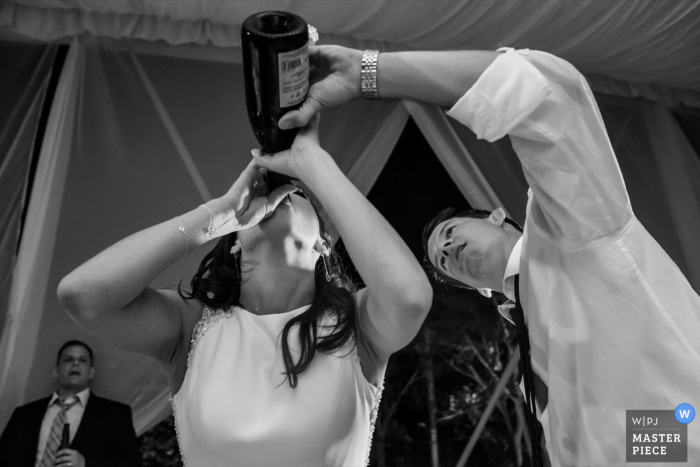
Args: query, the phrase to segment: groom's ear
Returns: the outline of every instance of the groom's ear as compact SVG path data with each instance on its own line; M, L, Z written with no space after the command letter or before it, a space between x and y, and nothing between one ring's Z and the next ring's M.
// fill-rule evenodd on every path
M503 227L502 226L506 217L505 212L500 206L493 211L491 213L488 218L488 221L499 227Z

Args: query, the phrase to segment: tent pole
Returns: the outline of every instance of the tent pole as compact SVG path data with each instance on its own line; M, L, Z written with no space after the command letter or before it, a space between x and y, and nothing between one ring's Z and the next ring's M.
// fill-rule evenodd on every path
M135 53L130 53L131 57L137 72L142 80L147 91L177 151L202 198L203 202L208 202L213 198L194 161L169 114L152 83Z

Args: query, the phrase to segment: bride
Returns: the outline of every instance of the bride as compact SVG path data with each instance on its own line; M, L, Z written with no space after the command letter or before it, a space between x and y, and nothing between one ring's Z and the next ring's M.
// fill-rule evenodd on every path
M271 157L254 150L254 158L225 195L180 216L131 235L81 265L62 280L57 293L64 307L85 329L119 347L153 357L163 365L168 375L183 461L192 466L366 466L384 376L389 356L409 343L417 333L431 305L432 289L417 260L392 227L341 172L331 157L318 145L318 119L299 132L291 149ZM351 287L320 219L304 192L288 184L269 192L265 176L267 169L296 178L311 190L335 225L354 264L367 287L356 291ZM151 289L148 283L187 252L216 237L219 241L203 260L191 283L191 292Z

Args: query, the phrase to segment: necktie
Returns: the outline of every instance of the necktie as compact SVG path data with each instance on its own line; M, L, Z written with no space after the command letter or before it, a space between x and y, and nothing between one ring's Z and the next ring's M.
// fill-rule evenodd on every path
M540 444L541 431L540 426L536 419L536 410L534 392L534 378L530 358L530 354L529 333L524 321L524 315L522 307L520 303L519 286L519 275L516 275L514 280L516 301L515 308L510 312L516 327L516 336L520 352L520 363L525 385L525 396L527 407L527 419L531 435L530 439L532 458L532 465L536 467L542 467L542 458Z
M64 424L66 423L66 411L71 407L76 404L79 400L77 396L72 396L72 399L64 400L60 398L56 399L55 404L58 403L61 407L52 424L50 433L39 467L48 467L52 466L59 446L61 442L61 438Z

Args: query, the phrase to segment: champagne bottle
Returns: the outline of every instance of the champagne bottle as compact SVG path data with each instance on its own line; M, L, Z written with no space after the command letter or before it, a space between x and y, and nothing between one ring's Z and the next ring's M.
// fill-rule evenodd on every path
M63 426L62 437L61 442L58 448L57 452L63 449L68 449L70 445L70 424L66 422Z
M241 35L246 99L248 115L255 135L264 153L271 154L290 148L297 133L297 129L282 130L277 126L280 119L285 113L300 108L309 89L309 37L308 26L304 19L292 13L276 11L267 11L251 15L243 22ZM267 174L270 191L283 183L291 183L291 178L271 172Z

